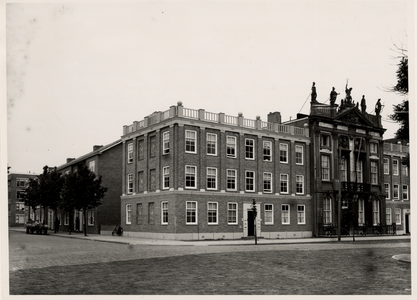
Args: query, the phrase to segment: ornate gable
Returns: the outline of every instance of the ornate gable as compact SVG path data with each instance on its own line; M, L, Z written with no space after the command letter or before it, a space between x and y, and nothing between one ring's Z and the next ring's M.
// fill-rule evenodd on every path
M370 126L374 127L374 125L369 122L359 111L356 107L347 110L338 115L335 119L343 122L348 124L352 124L362 126Z

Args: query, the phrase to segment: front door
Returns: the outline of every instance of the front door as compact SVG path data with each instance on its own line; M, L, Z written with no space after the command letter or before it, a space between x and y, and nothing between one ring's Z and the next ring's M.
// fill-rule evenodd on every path
M410 233L409 226L409 214L405 214L405 230L406 234L409 234Z
M255 234L253 214L253 211L249 210L248 211L247 223L248 225L248 236L254 236Z

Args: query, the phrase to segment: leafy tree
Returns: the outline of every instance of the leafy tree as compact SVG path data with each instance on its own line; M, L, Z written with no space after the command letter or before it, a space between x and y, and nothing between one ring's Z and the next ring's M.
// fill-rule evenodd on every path
M409 112L408 91L408 55L404 54L405 50L401 49L402 50L402 54L400 62L398 65L397 76L397 84L391 90L404 96L405 98L402 103L393 106L394 113L388 116L389 118L399 123L400 127L395 134L395 137L398 139L409 141Z
M38 177L34 178L30 178L26 187L25 192L24 199L25 205L29 207L29 217L30 215L30 208L32 208L34 212L36 212L36 208L41 202L41 191Z
M41 198L41 203L45 210L47 207L57 212L58 205L60 204L60 198L63 181L61 174L57 171L56 167L52 170L49 169L47 165L46 167L45 165L43 174L40 177L42 197Z
M108 188L102 186L102 180L101 176L97 176L86 166L83 167L79 168L77 172L65 176L62 192L62 201L61 207L68 211L72 211L74 209L83 210L84 222L84 232L87 236L86 228L87 230L87 210L94 208L102 204L102 200Z

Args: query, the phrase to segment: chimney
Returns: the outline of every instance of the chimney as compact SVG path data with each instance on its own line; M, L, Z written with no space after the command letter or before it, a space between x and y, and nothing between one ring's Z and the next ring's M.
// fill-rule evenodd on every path
M276 123L281 124L281 116L280 112L270 112L267 117L267 122L270 123Z
M68 163L76 159L74 158L67 158L66 163Z
M93 151L95 151L101 148L102 147L104 146L102 145L94 145L93 147Z

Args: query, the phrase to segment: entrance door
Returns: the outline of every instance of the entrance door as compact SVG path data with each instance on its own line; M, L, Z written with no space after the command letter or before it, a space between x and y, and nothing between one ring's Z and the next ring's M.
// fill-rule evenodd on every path
M409 226L409 214L405 214L405 228L406 234L409 234L410 233Z
M255 230L254 226L253 211L249 210L248 209L247 215L248 215L247 219L248 229L248 236L254 236L255 234L254 230Z

